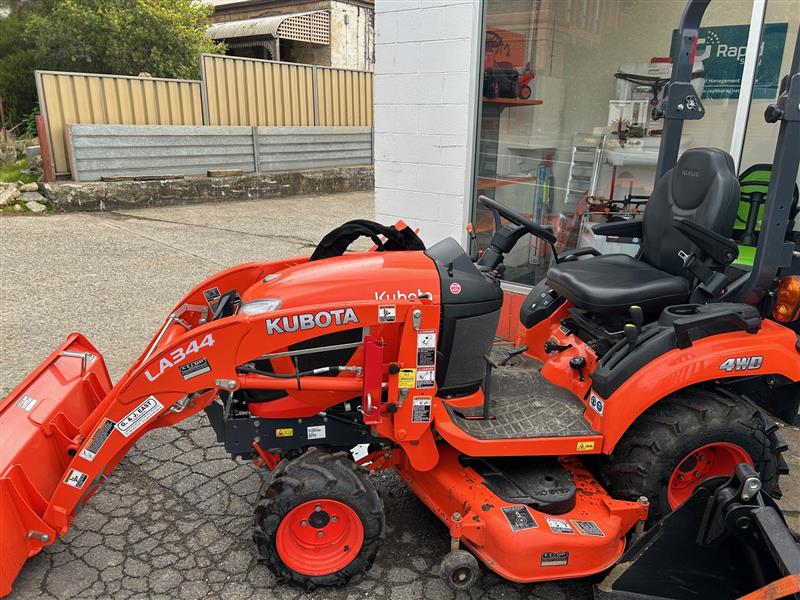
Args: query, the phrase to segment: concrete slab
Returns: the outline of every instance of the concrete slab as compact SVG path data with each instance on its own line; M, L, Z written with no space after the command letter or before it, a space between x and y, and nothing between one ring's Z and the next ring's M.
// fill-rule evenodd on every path
M142 439L77 518L68 536L29 561L16 584L12 599L121 598L328 598L455 599L437 576L437 566L450 545L444 527L392 474L374 475L386 505L388 522L387 540L368 574L348 588L307 591L277 583L264 567L257 564L249 530L253 500L264 475L251 466L229 460L202 416L173 428L154 431ZM238 262L307 253L329 229L351 218L373 216L372 193L345 194L112 212L0 218L0 396L4 396L71 331L82 331L103 352L115 380L131 364L177 300L200 279ZM582 580L531 585L510 584L485 570L480 583L467 598L497 598L590 599L592 581ZM784 480L785 505L796 528L800 528L800 458L794 450L788 456L794 475ZM784 427L785 436L794 449L800 447L800 430Z

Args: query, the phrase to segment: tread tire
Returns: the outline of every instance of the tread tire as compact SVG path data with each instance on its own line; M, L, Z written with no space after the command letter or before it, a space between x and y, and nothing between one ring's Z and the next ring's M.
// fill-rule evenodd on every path
M276 577L279 582L290 581L311 590L319 586L334 586L347 584L353 577L368 570L372 565L380 545L385 536L385 518L383 502L363 467L358 466L346 452L329 454L312 447L295 459L281 461L263 483L259 492L253 520L253 538L259 552L259 557ZM298 505L319 498L333 499L346 504L358 514L364 530L364 539L359 553L348 565L333 573L320 576L311 576L295 571L285 564L278 553L275 540L278 528L285 515Z
M634 500L645 495L650 501L649 523L653 523L671 511L667 498L667 486L671 475L680 462L695 449L714 442L730 442L738 445L749 453L762 480L762 490L775 497L780 497L778 477L788 471L780 454L787 449L773 420L745 396L720 388L711 390L690 388L675 393L663 399L644 412L632 425L609 456L601 461L601 470L613 497L626 500Z

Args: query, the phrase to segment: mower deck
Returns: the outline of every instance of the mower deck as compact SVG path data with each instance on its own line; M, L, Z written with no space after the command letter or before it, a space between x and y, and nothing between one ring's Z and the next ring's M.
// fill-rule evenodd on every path
M569 391L554 385L544 378L539 371L539 362L522 355L511 359L510 364L492 370L489 419L482 419L483 405L466 408L459 408L445 404L453 423L466 433L479 440L526 439L597 435L584 417L585 405ZM505 358L510 347L506 342L494 344L491 359L498 363Z

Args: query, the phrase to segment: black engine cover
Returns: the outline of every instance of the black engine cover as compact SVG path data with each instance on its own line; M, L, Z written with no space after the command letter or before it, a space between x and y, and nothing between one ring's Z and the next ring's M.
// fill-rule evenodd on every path
M476 471L484 480L484 485L499 497L510 503L527 505L536 510L547 514L556 515L563 514L573 509L576 503L576 487L571 473L563 467L556 457L529 457L483 458L462 456L460 460L462 465Z

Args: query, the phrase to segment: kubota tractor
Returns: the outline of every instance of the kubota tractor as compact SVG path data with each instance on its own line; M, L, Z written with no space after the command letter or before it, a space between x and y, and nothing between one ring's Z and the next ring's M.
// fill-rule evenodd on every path
M486 197L479 202L495 215L497 226L489 247L475 261L451 238L427 248L404 223L389 228L369 221L351 221L326 235L312 255L232 267L197 285L174 309L141 356L115 385L111 382L101 355L81 334L74 334L0 403L0 594L7 594L26 559L66 533L74 517L142 434L205 411L218 437L232 456L254 459L269 470L254 508L254 542L260 557L281 580L308 586L343 584L370 567L385 536L384 507L367 471L392 468L448 528L453 550L442 561L442 575L456 590L470 587L478 573L478 560L501 576L520 583L582 577L613 569L596 592L626 598L731 598L769 586L764 593L800 592L800 548L774 503L786 447L762 403L792 421L800 403L800 246L789 237L789 204L800 159L800 51L768 117L782 123L752 271L731 270L738 248L730 237L740 198L732 160L723 150L697 147L677 158L682 120L702 116L702 104L686 110L693 42L707 0L691 0L683 17L672 82L659 109L666 121L655 187L643 219L599 225L596 233L640 238L640 255L602 255L588 247L564 253L521 304L519 338L500 341L495 335L505 303L501 280L503 258L526 233L554 244L552 232ZM371 251L345 253L360 235L375 241ZM348 450L365 444L369 452L358 462Z

